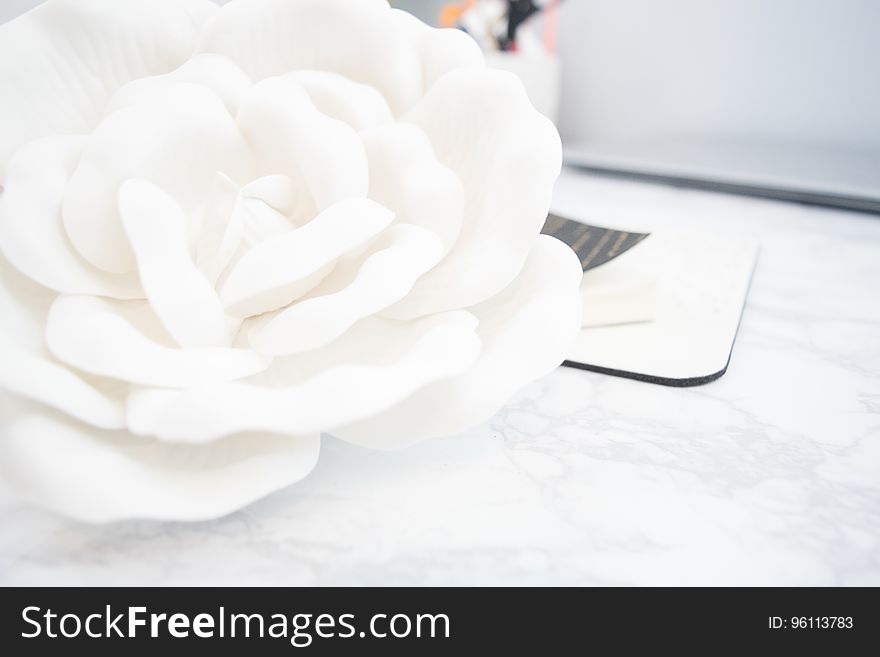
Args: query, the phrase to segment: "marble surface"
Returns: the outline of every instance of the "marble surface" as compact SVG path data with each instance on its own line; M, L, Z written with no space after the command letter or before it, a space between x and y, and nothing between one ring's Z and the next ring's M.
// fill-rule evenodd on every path
M566 171L558 186L555 209L597 222L634 222L647 215L664 224L751 232L761 239L762 253L730 368L725 378L702 388L672 389L563 368L526 389L489 423L464 435L393 453L374 453L326 439L318 468L307 480L222 520L192 525L137 522L85 527L3 498L0 502L0 583L86 585L282 584L286 585L499 584L880 585L880 217L591 177Z

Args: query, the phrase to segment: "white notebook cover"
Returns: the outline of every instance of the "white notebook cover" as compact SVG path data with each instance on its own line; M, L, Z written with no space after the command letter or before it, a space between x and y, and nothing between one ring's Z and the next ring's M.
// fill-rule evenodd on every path
M618 259L603 266L610 275L615 267L656 271L655 321L583 329L566 365L665 385L688 386L705 384L722 376L727 370L759 250L757 240L749 236L665 229L654 231L648 239Z

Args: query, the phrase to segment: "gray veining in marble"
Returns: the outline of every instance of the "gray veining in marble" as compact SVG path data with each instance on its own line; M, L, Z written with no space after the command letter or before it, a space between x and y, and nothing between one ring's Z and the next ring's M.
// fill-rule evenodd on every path
M0 581L4 584L289 584L633 584L880 585L880 219L863 215L564 173L558 186L555 209L597 221L633 221L646 213L671 226L695 225L755 233L763 250L728 375L703 388L671 389L563 368L529 387L487 424L461 436L393 453L374 453L326 439L318 469L305 481L220 521L190 525L137 522L85 527L3 498L0 508Z

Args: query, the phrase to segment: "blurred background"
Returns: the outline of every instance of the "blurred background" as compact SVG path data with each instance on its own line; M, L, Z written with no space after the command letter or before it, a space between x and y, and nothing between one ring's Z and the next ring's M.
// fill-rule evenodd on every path
M563 66L563 79L560 128L566 138L587 141L611 141L686 136L741 138L802 142L841 148L880 150L880 3L872 0L699 0L564 0L560 6L558 47ZM395 4L436 24L443 0L400 0Z
M568 163L595 170L669 179L682 183L880 212L880 3L873 0L671 0L562 0L559 4L554 40L561 76L556 120L565 144ZM400 0L394 4L436 24L446 3L442 0ZM545 37L543 11L521 28ZM542 110L547 100L533 99ZM508 4L534 4L527 0L517 0ZM557 4L535 0L537 6ZM478 0L477 5L496 1Z
M391 3L434 25L451 21L478 37L494 65L512 69L523 78L537 107L556 121L565 143L567 163L596 171L672 180L679 183L880 212L880 2L871 0L496 0L395 0ZM480 33L481 23L505 31L495 13L526 10L531 5L540 10L519 28L515 42L499 44L506 52L496 56L499 45ZM5 21L41 2L36 0L0 0L0 21ZM548 12L553 15L553 25L546 26Z

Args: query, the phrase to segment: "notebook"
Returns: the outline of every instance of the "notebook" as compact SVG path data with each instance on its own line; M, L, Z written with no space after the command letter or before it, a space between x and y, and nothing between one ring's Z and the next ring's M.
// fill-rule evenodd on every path
M544 229L573 247L585 265L585 275L581 290L584 301L584 325L566 366L670 386L690 386L706 384L722 376L728 368L759 250L757 240L750 236L665 228L646 233L588 225L552 215ZM584 230L592 234L583 240ZM600 241L604 245L595 253Z

